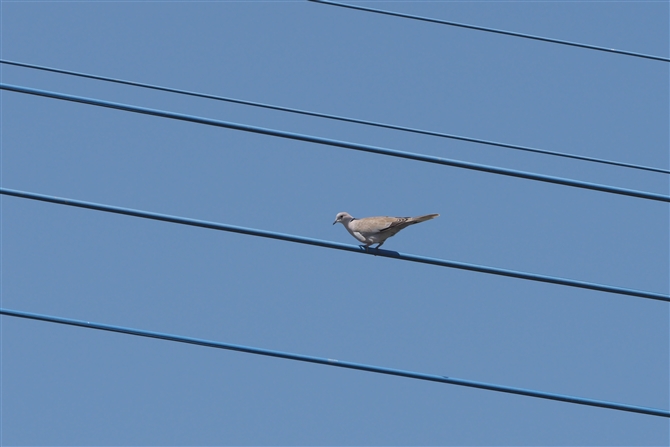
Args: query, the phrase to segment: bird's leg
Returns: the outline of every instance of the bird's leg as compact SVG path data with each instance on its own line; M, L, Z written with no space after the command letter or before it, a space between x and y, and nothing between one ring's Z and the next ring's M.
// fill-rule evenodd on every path
M381 241L383 242L378 243L377 247L375 247L375 249L379 249L381 246L385 241Z

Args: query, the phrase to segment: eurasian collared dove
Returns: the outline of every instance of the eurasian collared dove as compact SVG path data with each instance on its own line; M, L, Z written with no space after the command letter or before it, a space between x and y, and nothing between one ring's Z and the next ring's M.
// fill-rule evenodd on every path
M349 233L362 243L368 248L373 244L378 243L376 250L384 243L386 239L393 236L401 230L411 225L429 220L439 216L439 214L432 214L416 217L389 217L385 216L356 219L346 212L339 212L333 225L339 222L342 223Z

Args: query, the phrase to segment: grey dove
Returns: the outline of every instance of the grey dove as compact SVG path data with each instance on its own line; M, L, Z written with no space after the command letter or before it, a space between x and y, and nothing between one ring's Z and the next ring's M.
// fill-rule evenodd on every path
M341 212L337 214L333 225L337 223L342 223L349 233L358 240L363 243L366 249L377 242L377 249L389 238L408 226L429 220L439 216L439 214L431 214L415 217L390 217L386 216L370 217L358 219L345 212Z

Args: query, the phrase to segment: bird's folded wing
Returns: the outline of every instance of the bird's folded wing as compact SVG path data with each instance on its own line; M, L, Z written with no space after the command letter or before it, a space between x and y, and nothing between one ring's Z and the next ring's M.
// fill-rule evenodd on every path
M411 218L407 217L400 217L396 218L389 218L391 221L387 227L381 230L381 231L390 230L396 228L401 229L412 223L416 223L411 221Z
M387 228L392 225L395 220L394 218L386 217L370 217L368 218L356 219L350 223L350 224L354 230L359 232L366 233L377 233Z

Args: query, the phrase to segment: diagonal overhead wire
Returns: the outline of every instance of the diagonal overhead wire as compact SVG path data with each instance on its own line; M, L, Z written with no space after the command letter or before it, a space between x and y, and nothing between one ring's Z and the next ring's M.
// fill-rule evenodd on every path
M0 188L0 194L27 199L40 201L142 218L198 227L273 239L365 254L458 269L547 283L656 300L670 302L670 296L658 293L606 285L505 269L401 253L393 251L377 249L365 249L358 246L338 243L306 237L212 222L133 209L40 194L4 188Z
M0 89L27 94L80 103L130 112L190 122L289 139L349 149L430 163L467 169L573 187L670 203L670 196L628 189L563 178L461 161L361 144L313 136L212 119L154 109L141 107L101 100L0 83Z
M516 150L590 162L666 174L670 174L670 170L636 164L560 152L469 137L427 130L389 124L329 114L304 110L221 96L190 91L102 76L13 61L0 59L0 64L4 64L62 74L103 81L126 85L191 96L280 111L370 126L431 136Z
M505 386L482 382L461 379L439 375L422 373L338 360L234 344L137 329L45 315L0 308L0 315L2 315L72 326L144 337L221 349L323 365L428 381L482 389L492 391L514 394L569 403L670 418L670 411L659 409L584 398L566 395Z
M670 62L670 58L627 51L563 40L503 30L449 21L426 17L407 14L385 10L370 8L327 0L307 0L312 2L317 3L363 11L398 17L411 19L481 31L523 38L552 43L618 54L635 57L661 61Z

